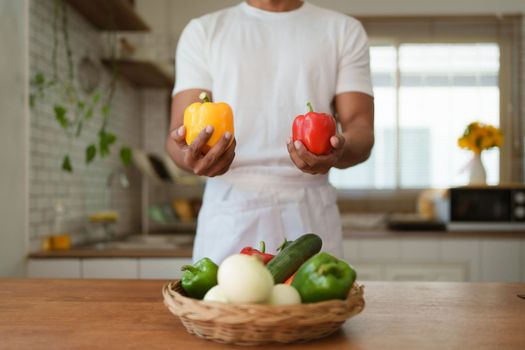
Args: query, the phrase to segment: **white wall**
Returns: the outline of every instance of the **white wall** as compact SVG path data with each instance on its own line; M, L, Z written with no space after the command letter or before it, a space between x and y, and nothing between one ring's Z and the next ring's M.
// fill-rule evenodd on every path
M86 217L93 212L108 209L107 196L107 180L111 171L120 168L119 149L123 144L132 147L140 147L142 143L141 96L138 90L124 79L120 79L112 102L111 117L108 125L109 131L117 135L117 143L113 145L109 157L100 160L99 153L92 164L85 165L85 147L91 143L96 143L101 121L100 105L94 111L93 117L85 123L80 137L69 139L54 118L53 107L56 103L63 103L64 99L54 90L48 88L44 98L37 98L34 106L30 112L30 130L29 228L29 247L32 252L41 248L42 238L54 233L54 208L59 202L66 207L65 220L60 229L71 233L74 243L85 239L84 231L95 227L86 225ZM52 28L55 0L30 0L29 55L29 73L31 78L38 72L42 72L49 80L52 76L53 66L51 59L53 44L53 33ZM111 189L111 209L119 211L119 222L116 228L118 232L138 232L140 228L140 179L131 168L126 170L130 176L130 188L122 189L115 180ZM78 80L78 64L85 54L96 60L103 51L100 32L83 17L68 6L68 27L75 68ZM63 76L67 70L67 65L61 36L60 38L57 62L59 77ZM99 89L107 91L111 78L111 71L99 65L100 75ZM70 175L61 170L61 163L65 152L65 148L73 161L74 172Z
M27 32L29 15L27 0L13 1L0 0L0 41L2 48L0 59L0 163L0 276L18 276L23 275L25 268L25 255L27 231L27 175L28 153L27 74Z

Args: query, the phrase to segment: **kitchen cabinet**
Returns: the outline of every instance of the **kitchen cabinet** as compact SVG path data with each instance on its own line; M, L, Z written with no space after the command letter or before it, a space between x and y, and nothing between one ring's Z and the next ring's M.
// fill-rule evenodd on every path
M69 278L76 279L81 278L81 265L79 259L30 259L27 266L27 276L31 278Z
M358 258L358 253L357 244L353 244L355 240L344 239L346 240L343 240L343 257L348 261L356 261Z
M181 267L192 263L192 259L188 258L141 258L139 261L139 267L138 278L143 279L181 279L183 272L181 271Z
M415 262L419 263L424 262L438 262L440 258L440 241L436 239L402 239L399 243L399 252L400 260L404 262Z
M97 279L101 278L132 279L138 278L138 259L118 258L110 258L106 259L99 258L95 259L83 259L81 264L82 268L82 278L93 278Z
M424 263L361 263L351 263L358 273L358 281L439 281L462 282L468 280L468 268L467 264L461 263L456 264L444 263L436 263L432 264Z
M395 239L362 239L358 240L350 240L346 245L357 244L358 253L357 255L363 262L382 262L397 261L400 259L399 244L399 240Z
M353 266L357 272L357 277L359 281L380 281L384 279L384 268L381 264L359 263L352 263L352 267Z
M463 263L467 265L467 281L480 281L482 280L480 263L481 265L480 244L479 240L465 239L453 239L449 240L443 240L441 244L441 261Z
M481 250L481 258L482 280L490 281L511 282L520 280L521 276L521 270L525 268L521 263L521 254L525 254L521 249L521 244L520 240L504 239L486 239L481 241L480 252Z
M525 282L525 238L438 238L434 237L362 238L345 238L343 242L344 258L357 269L359 281L460 281L483 282ZM180 256L174 256L169 252L163 251L156 256L150 252L145 256L135 253L127 255L121 252L120 257L96 256L72 258L74 251L69 252L67 257L51 257L50 253L29 259L27 271L28 277L69 278L106 278L151 279L171 280L182 277L180 269L183 265L191 263L191 250L180 251Z
M462 282L467 280L467 267L463 264L448 264L442 263L440 264L398 264L390 265L385 268L385 272L383 280L390 281L437 281Z
M37 278L84 278L105 279L109 278L122 279L177 279L182 277L181 266L193 263L191 258L178 258L174 257L166 258L162 258L98 258L68 259L62 258L30 259L28 263L27 276Z
M411 238L345 238L343 243L344 257L349 263L355 266L358 272L358 279L364 281L462 281L507 282L525 282L525 239L499 238L482 239L470 238Z

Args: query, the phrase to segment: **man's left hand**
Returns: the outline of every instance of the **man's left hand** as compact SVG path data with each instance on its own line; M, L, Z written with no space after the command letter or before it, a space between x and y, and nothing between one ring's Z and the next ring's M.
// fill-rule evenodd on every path
M311 174L326 174L331 168L335 166L342 156L343 154L345 139L342 135L336 135L331 137L330 141L333 148L329 154L325 155L316 155L308 151L302 142L298 140L294 142L291 137L288 139L287 146L290 157L294 164L303 172Z

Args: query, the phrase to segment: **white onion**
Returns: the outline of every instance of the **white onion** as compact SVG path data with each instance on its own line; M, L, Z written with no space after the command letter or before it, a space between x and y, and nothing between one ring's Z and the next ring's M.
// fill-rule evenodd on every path
M203 299L205 301L213 301L217 302L228 303L228 301L226 297L222 288L218 285L212 287L206 294Z
M285 284L278 284L273 287L269 301L269 304L274 305L282 305L299 304L301 303L301 299L300 295L297 290L293 287Z
M258 257L239 254L235 254L225 259L218 268L218 283L222 288L227 299L230 303L237 304L264 303L269 299L274 283L272 275Z

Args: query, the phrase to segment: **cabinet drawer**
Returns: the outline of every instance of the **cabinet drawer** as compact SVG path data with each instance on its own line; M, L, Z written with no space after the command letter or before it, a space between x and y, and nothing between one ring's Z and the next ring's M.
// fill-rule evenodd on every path
M80 259L30 259L27 268L27 276L31 278L63 278L76 279L81 278L81 268Z
M385 266L385 279L389 281L444 281L459 282L467 280L467 268L466 264L397 264Z
M98 258L94 259L82 259L82 278L97 278L136 279L138 278L138 263L137 259L120 258L110 259L105 259Z
M352 262L352 266L353 266L357 273L357 280L359 283L363 281L379 281L384 280L383 271L383 266L380 264L375 264L359 263L353 264Z
M520 269L523 269L520 255L525 253L521 249L521 242L516 239L485 239L480 241L481 260L482 280L485 282L520 282Z
M182 275L181 267L185 265L192 264L192 258L142 258L139 262L139 279L180 279Z

